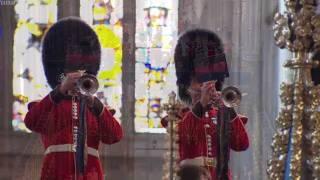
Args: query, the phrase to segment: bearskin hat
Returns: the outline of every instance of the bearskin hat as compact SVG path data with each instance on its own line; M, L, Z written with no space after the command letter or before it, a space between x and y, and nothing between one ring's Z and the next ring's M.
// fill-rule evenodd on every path
M180 36L177 43L174 56L176 71L177 78L178 94L181 100L187 103L191 103L191 98L187 91L190 85L192 79L195 78L199 82L204 82L212 80L217 80L216 87L217 91L222 89L222 83L225 77L229 77L229 74L225 55L222 42L218 36L214 33L208 30L200 29L195 29L187 31Z
M45 74L48 82L51 88L55 88L61 82L60 78L65 72L69 72L79 70L85 70L88 74L96 75L99 69L100 65L101 53L101 49L99 41L97 36L90 26L78 18L74 17L69 17L60 20L56 23L50 27L43 40L42 54L42 58L44 69Z

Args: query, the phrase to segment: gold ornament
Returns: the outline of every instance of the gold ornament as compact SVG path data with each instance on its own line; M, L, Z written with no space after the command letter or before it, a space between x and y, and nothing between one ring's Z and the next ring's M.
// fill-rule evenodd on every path
M293 53L293 58L285 63L284 67L291 69L293 72L293 82L290 84L283 83L280 89L281 91L280 96L282 104L282 108L276 120L276 125L277 129L271 144L272 151L272 155L271 159L268 163L268 167L267 171L269 179L283 179L284 175L284 164L288 153L289 131L291 127L291 141L290 174L290 178L295 180L300 179L319 179L320 175L320 114L318 110L320 103L320 88L313 85L310 72L312 67L319 67L319 62L313 62L310 58L315 52L320 50L320 16L315 13L317 1L311 0L284 0L286 8L286 10L283 14L277 13L274 18L275 24L273 28L276 44L281 48L286 48ZM309 173L311 169L312 173Z
M168 116L168 123L166 139L166 146L169 150L165 153L164 160L163 173L162 180L169 180L176 179L177 175L178 167L177 162L179 157L178 150L178 146L177 141L179 140L178 131L178 125L177 125L179 120L177 117L179 112L182 107L182 104L178 101L176 99L176 94L173 92L169 94L169 102L163 105L163 110L167 112Z

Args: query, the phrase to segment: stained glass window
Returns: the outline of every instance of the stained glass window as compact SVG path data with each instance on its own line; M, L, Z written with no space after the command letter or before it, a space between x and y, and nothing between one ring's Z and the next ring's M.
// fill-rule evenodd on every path
M166 133L165 129L161 127L160 118L162 114L161 109L161 104L167 102L169 93L177 88L175 84L176 81L175 70L173 62L173 56L175 44L177 39L178 5L178 0L173 1L159 0L137 0L136 3L136 55L136 62L135 69L136 73L135 88L135 131L139 133Z
M40 43L44 33L57 19L57 0L17 0L15 7L15 12L17 16L17 27L14 34L13 81L13 94L14 98L13 107L13 117L12 124L14 130L30 132L25 126L23 122L24 117L27 111L27 103L43 98L50 90L45 78L41 60Z
M80 15L82 19L92 26L97 34L101 44L102 49L101 64L100 70L98 76L100 87L97 93L97 97L103 102L113 108L117 110L116 116L118 120L120 116L121 99L122 91L121 81L122 75L122 29L123 7L123 0L81 0L80 7Z

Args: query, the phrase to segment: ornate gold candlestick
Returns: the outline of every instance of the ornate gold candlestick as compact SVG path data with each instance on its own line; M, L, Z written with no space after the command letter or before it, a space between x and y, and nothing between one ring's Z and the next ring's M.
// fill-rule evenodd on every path
M319 104L319 94L320 90L319 86L314 86L311 77L310 69L319 63L311 59L313 52L319 51L320 45L320 16L315 13L316 5L316 1L312 0L285 0L286 10L283 14L277 13L275 16L274 34L277 45L281 48L286 48L293 53L293 58L285 63L284 67L291 69L293 72L293 82L289 83L282 83L281 88L281 96L282 107L276 122L277 129L271 145L272 149L272 156L269 162L267 171L269 179L285 179L285 171L288 172L290 179L318 179L320 176L320 159L318 158L320 154L320 124L318 123L320 115L317 111Z
M176 100L176 94L173 92L169 94L169 102L166 104L164 104L163 109L167 112L168 116L167 118L168 120L168 124L166 138L166 147L168 147L168 151L165 153L164 160L165 160L163 168L163 175L162 180L172 180L177 179L177 174L178 166L177 164L179 152L178 151L178 147L177 140L178 142L178 137L177 130L178 132L177 124L179 120L178 115L179 111L182 107L181 103L180 102Z

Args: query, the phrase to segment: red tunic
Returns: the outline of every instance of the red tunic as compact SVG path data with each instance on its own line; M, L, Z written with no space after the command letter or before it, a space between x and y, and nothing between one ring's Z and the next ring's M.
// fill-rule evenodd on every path
M25 123L28 128L33 131L41 134L42 142L45 149L52 145L71 144L73 143L72 122L72 103L71 99L61 98L61 94L57 99L55 93L51 93L39 102L34 103L29 107L29 111L25 118ZM87 133L87 146L98 150L100 141L106 144L112 144L118 142L123 136L123 132L121 126L107 109L96 99L97 102L100 103L100 108L93 109L87 108L86 111ZM53 152L46 155L43 161L41 176L41 180L68 180L75 179L75 165L74 152ZM88 154L87 164L85 169L85 173L83 177L77 175L77 179L96 180L104 180L102 167L99 158ZM80 106L78 102L78 107Z
M217 116L217 110L212 110L208 113L208 117L204 116L200 118L195 115L192 111L189 111L178 124L179 144L180 165L199 165L199 160L206 158L212 159L216 162L217 152L217 138L216 123L211 119ZM235 151L243 151L247 149L249 145L249 141L244 125L247 121L248 118L238 115L231 121L231 131L229 143L230 148ZM212 180L216 180L216 175L215 164L211 166L206 166L205 163L202 166L206 167L210 172L212 177ZM229 179L231 179L230 172L229 170ZM198 163L194 163L196 159Z

